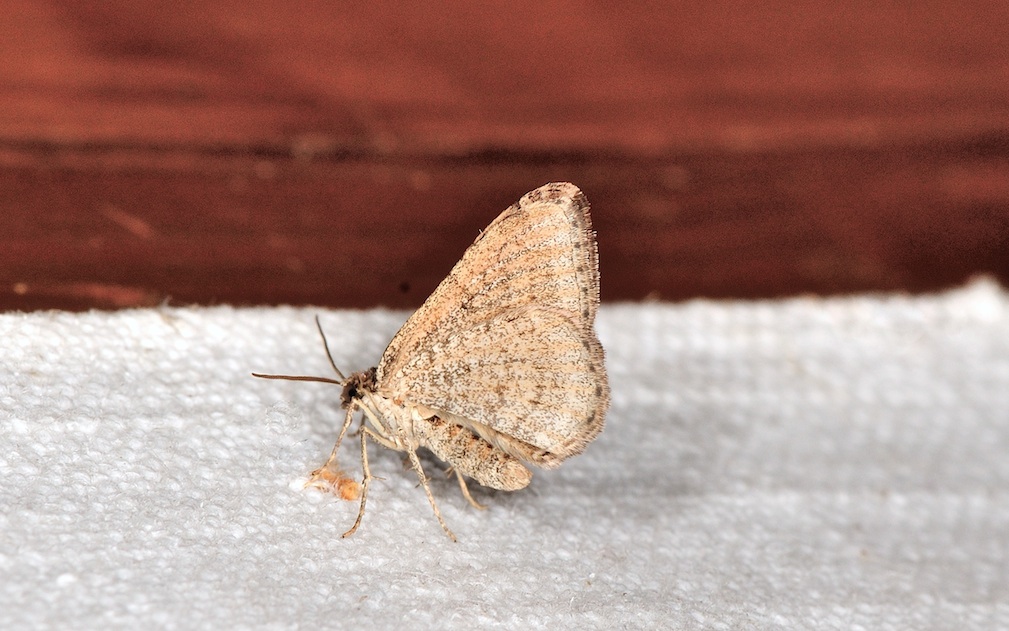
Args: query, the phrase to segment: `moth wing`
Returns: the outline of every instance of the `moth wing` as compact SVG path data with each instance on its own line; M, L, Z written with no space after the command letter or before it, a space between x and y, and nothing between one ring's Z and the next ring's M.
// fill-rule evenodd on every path
M593 331L584 329L577 314L535 306L507 310L489 319L459 331L447 339L410 357L400 372L400 378L379 386L390 396L411 404L421 404L469 427L490 441L521 459L550 469L580 451L601 431L609 399L602 349Z
M445 341L457 331L470 329L506 311L534 305L567 312L575 329L591 331L598 304L599 284L597 250L585 196L575 185L568 183L550 183L528 193L497 217L467 250L459 261L426 301L407 321L389 344L378 367L377 377L380 384L418 379L410 359Z

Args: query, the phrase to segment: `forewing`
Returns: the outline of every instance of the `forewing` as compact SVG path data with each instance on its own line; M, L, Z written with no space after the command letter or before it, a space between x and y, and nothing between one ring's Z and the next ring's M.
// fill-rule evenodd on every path
M403 367L401 380L379 386L402 401L426 406L436 411L444 411L460 419L469 419L530 446L528 451L523 448L516 455L541 466L550 467L579 452L601 431L608 402L608 389L601 348L594 334L584 329L576 315L555 309L535 307L521 307L503 312L492 318L462 330L409 358Z
M532 306L554 309L568 313L574 328L591 332L598 303L598 271L596 247L585 196L571 183L552 183L532 191L497 217L467 250L457 264L422 306L407 321L388 346L378 367L378 382L395 393L401 384L422 378L414 372L427 368L414 362L413 358L446 341L458 331L471 330L507 311Z

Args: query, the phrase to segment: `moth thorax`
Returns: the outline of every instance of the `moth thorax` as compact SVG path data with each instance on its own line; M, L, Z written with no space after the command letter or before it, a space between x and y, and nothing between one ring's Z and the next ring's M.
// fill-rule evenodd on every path
M359 399L363 397L363 392L375 392L377 384L376 377L376 366L364 371L356 372L350 375L344 383L341 398L342 407L347 408L354 399Z

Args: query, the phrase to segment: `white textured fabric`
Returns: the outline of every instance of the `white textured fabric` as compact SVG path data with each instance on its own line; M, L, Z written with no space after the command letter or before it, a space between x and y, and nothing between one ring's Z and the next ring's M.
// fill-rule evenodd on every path
M474 489L489 511L472 510L455 485L427 461L441 509L461 542L447 540L400 455L374 446L371 461L376 480L361 530L347 541L338 537L353 522L357 504L299 489L299 480L327 458L341 414L335 386L253 379L249 371L330 374L309 309L172 308L87 314L52 312L0 315L0 629L376 628L1009 629L1009 297L993 283L983 281L943 295L603 306L597 326L606 351L614 400L605 432L587 451L555 471L537 473L529 490L511 494ZM349 370L373 366L405 313L320 311L338 363ZM357 471L357 442L348 440L343 462Z

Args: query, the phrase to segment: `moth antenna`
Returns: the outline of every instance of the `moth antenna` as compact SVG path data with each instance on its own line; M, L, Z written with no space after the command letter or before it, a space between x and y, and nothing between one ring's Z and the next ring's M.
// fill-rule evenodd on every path
M327 339L322 328L318 315L315 315L315 321L316 325L323 342L327 357L333 369L340 378L345 382L346 378L336 365L329 348Z
M273 374L250 373L255 377L267 379L284 380L301 381L318 382L339 385L344 385L344 381L330 378L313 376L278 375Z
M318 314L314 319L323 342L327 357L331 366L338 376L339 380L330 378L313 376L280 375L272 374L250 373L255 377L267 379L318 382L339 385L344 385L347 380L346 378L336 365L328 345L328 341L323 331Z

